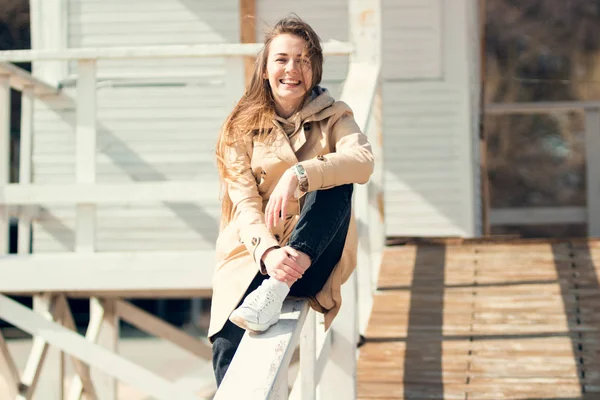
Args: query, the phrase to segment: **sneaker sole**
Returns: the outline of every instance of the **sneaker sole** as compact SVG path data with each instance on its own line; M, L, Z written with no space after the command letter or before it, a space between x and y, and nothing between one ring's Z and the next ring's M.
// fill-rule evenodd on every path
M260 324L249 322L234 313L228 319L237 326L253 333L261 333L267 330L271 326L278 322L280 315L276 315L270 320L266 323Z

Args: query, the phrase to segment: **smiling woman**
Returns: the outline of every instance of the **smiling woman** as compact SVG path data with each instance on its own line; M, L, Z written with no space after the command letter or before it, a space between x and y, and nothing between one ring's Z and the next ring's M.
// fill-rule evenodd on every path
M268 79L273 95L275 102L275 109L278 115L285 118L291 116L298 107L311 87L312 81L312 72L310 59L306 53L307 44L305 40L299 37L288 34L282 34L273 39L270 48L270 53L267 63L267 71L264 78Z
M284 299L289 294L296 297L307 297L315 310L324 314L325 328L329 327L341 306L340 288L356 267L357 236L351 208L353 184L367 182L373 170L373 157L369 143L355 121L351 110L345 103L336 101L320 85L323 68L323 55L319 38L307 23L295 16L280 20L266 38L264 47L256 61L252 78L245 92L223 125L217 144L217 161L223 189L221 229L216 245L217 263L213 279L213 292L210 325L208 335L213 344L213 364L218 385L222 381L245 331L263 332L278 321Z

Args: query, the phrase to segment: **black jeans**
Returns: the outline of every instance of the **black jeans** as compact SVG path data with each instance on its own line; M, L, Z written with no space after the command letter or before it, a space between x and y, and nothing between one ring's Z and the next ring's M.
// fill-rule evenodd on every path
M353 188L352 183L325 190L319 190L307 194L301 211L299 220L290 237L289 246L308 255L313 262L301 279L295 282L290 289L290 295L296 297L314 297L322 288L341 257L347 235L351 213L351 203ZM213 367L218 386L220 385L243 336L244 330L235 325L228 320L221 331L213 336ZM258 273L248 288L243 298L260 286L269 276Z

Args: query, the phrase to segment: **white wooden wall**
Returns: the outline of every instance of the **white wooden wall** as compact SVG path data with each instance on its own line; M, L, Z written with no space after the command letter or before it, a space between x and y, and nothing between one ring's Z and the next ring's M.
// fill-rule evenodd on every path
M478 53L475 2L464 0L411 0L383 0L383 87L386 184L385 191L386 235L442 236L447 235L474 236L480 232L477 134ZM210 204L124 205L98 208L98 250L187 249L208 249L214 243L219 214L216 174L213 153L217 132L235 97L226 85L227 67L224 59L100 61L99 77L156 73L165 76L162 83L136 86L131 82L103 82L98 91L99 125L98 182L175 179L194 179L215 193L215 202ZM57 18L34 18L34 48L48 48L57 46L86 47L237 42L239 37L239 1L167 0L131 0L124 2L88 0L65 0L66 10L46 9L56 3L33 0L44 13L53 12ZM34 177L35 182L72 182L74 178L74 110L52 111L59 105L38 103L35 110ZM262 41L264 29L292 11L311 23L323 40L348 40L348 6L346 0L321 1L257 0L256 37ZM73 208L53 208L44 210L34 228L34 252L73 249ZM326 57L323 83L337 98L347 70L347 57ZM52 66L34 65L35 72L60 79L76 72L73 66ZM198 76L187 85L169 84L168 75ZM50 41L47 32L55 32Z
M471 40L467 35L467 4L474 8L475 2L463 0L383 0L384 48L384 131L386 174L385 199L387 234L405 236L472 236L477 234L475 221L478 197L475 184L478 167L473 150L475 139L472 100L470 96L470 80L474 72L468 63L472 51Z
M479 54L476 24L469 15L476 17L475 2L466 0L383 0L383 79L385 162L386 176L385 187L386 235L415 236L473 236L478 234L480 217L479 210L478 156L476 152L477 101L479 82L477 63ZM308 0L303 2L288 0L257 0L257 32L293 11L311 24L323 40L333 39L348 40L348 6L346 0ZM337 94L335 82L344 77L347 71L347 64L343 57L326 61L323 86L333 87L332 93Z
M99 61L97 182L176 180L194 179L214 195L214 202L207 204L124 204L98 208L98 251L169 249L208 249L214 246L220 213L214 147L220 125L231 108L235 95L225 79L227 71L225 59L189 59L179 60L103 60ZM200 0L134 0L122 1L67 0L65 42L68 47L95 47L198 44L203 43L235 43L239 41L239 0L208 1ZM56 104L49 105L38 102L35 113L34 166L34 181L41 183L74 182L75 111L70 108L55 113ZM43 212L34 227L34 252L73 249L74 209L50 207ZM116 77L148 76L154 73L164 78L158 82L117 81ZM73 64L65 67L65 74L76 74L76 68ZM194 77L185 84L177 76ZM46 19L40 18L36 24L53 24ZM74 89L67 87L66 91L74 95Z

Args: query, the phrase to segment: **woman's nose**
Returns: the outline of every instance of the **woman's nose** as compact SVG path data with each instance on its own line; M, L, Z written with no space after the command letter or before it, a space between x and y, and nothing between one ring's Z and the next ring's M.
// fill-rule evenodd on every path
M298 67L297 61L291 60L286 64L286 71L295 71Z

